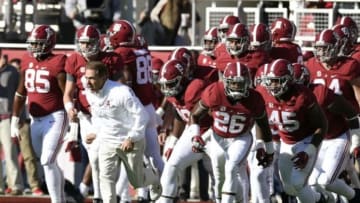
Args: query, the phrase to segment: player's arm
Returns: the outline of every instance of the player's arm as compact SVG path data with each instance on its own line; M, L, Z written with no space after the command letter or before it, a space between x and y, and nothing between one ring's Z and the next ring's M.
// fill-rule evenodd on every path
M262 115L258 117L255 118L255 122L256 136L257 140L261 140L267 143L272 141L272 136L266 112L264 111Z
M23 71L21 71L20 76L19 83L14 97L12 114L10 128L10 135L12 138L16 138L20 140L21 140L20 133L20 120L19 116L22 111L25 104L27 93L25 86L25 72Z
M164 142L163 153L165 157L167 160L169 159L176 144L179 138L183 132L185 128L185 123L175 111L175 116L173 120L173 128L172 130L166 138Z
M355 97L359 106L360 106L360 77L359 77L357 78L356 78L350 81L351 84L354 92Z
M56 76L58 84L60 89L61 89L62 93L66 92L65 91L66 75L66 73L64 72L60 72L59 74L58 72L57 78Z
M63 99L64 106L68 115L70 119L70 121L76 121L77 119L77 112L74 106L73 99L74 92L76 87L75 79L74 76L68 73L66 73L66 77L65 88L64 92Z
M311 142L315 147L318 147L322 141L322 140L326 133L328 128L328 125L326 117L320 106L319 106L316 102L312 104L308 110L308 115L306 118L310 120L309 123L312 123L316 130L313 132L313 136Z
M190 116L189 125L194 125L192 124L198 125L202 117L203 117L208 113L209 109L209 107L205 105L202 101L203 100L199 100L199 101L195 106L192 111L191 115Z
M123 73L123 77L121 77L121 82L124 84L129 85L127 86L132 87L133 82L133 78L131 72L131 68L137 68L135 67L131 67L131 65L129 64L125 64L124 67Z
M333 101L327 108L330 112L344 116L349 122L348 123L351 129L352 128L359 128L359 124L357 120L354 123L350 121L352 117L353 118L357 118L358 113L357 113L356 109L352 106L350 102L348 101L341 95L334 94L334 99Z
M205 132L203 137L200 133L200 127L199 125L200 121L204 116L208 114L210 108L203 103L201 99L199 101L194 107L190 115L189 123L189 127L187 129L187 134L192 137L192 146L193 144L192 150L195 152L202 152L205 145L205 140L207 140L210 134L206 133Z

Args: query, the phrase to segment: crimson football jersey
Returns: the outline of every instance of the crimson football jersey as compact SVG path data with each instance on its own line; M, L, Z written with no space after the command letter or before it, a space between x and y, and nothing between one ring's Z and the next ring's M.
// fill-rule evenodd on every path
M274 46L272 48L270 54L271 54L271 58L275 60L276 59L285 59L291 62L292 63L298 63L303 64L303 58L302 51L299 45L291 42L279 42Z
M204 81L200 79L193 79L187 86L185 91L180 98L176 97L167 97L167 101L171 103L173 105L177 112L184 122L189 122L190 116L190 114L193 108L198 102L200 99L201 94L203 91L207 86L207 82ZM201 133L203 133L210 127L212 122L212 118L208 115L207 115L203 118L202 118L199 124L201 131Z
M347 123L345 119L342 115L338 115L333 113L328 110L329 104L330 106L333 102L335 97L335 93L324 85L316 84L311 84L310 87L316 97L318 103L322 108L325 114L328 121L328 131L325 135L324 139L332 139L338 137L342 135L342 133L346 132L348 129Z
M133 79L132 84L132 88L136 95L140 100L144 106L150 104L155 100L153 86L152 82L151 63L151 56L148 50L144 49L137 49L129 47L119 47L114 50L114 52L120 54L124 60L124 64L129 67Z
M64 72L64 68L66 59L66 55L60 54L50 54L47 58L42 61L37 61L37 59L33 57L26 53L22 58L21 67L21 71L25 78L24 85L26 89L28 98L28 104L29 112L32 116L37 117L45 116L59 110L64 109L63 100L58 98L63 98L63 93L59 86L57 77L59 73Z
M252 81L254 81L255 76L258 69L260 67L264 64L272 62L270 56L268 52L261 50L257 50L259 51L248 51L247 55L244 58L241 62L249 68L250 73Z
M353 89L350 81L356 78L360 77L360 66L358 62L354 59L347 57L340 57L335 65L331 69L327 69L314 57L309 59L306 64L309 70L310 74L310 82L312 83L325 85L326 86L337 94L342 95L352 104L357 111L359 111L359 106L355 97Z
M355 49L351 52L350 57L355 59L359 64L360 62L360 49L356 50L358 49Z
M198 57L197 61L197 65L200 67L207 67L216 68L216 61L214 56L212 56L205 54L201 52Z
M208 84L218 81L219 77L218 70L210 67L201 67L197 66L194 70L193 75L194 78L201 79L205 81Z
M220 81L219 82L213 83L205 89L201 96L201 99L205 106L209 107L213 120L212 128L215 133L222 137L227 138L242 136L241 135L250 131L254 123L254 118L261 117L265 111L265 105L264 101L262 97L258 92L253 89L249 89L249 96L242 99L237 103L231 103L225 94L224 83Z
M262 95L266 103L266 109L270 125L275 125L277 128L282 141L288 144L293 144L313 134L315 129L309 121L308 116L309 108L313 106L317 101L315 96L310 89L304 86L295 84L287 91L292 91L292 96L288 101L282 102L278 100L273 96L264 88L258 88L258 90Z
M78 103L76 104L80 110L85 113L89 114L89 106L83 89L88 85L84 76L85 72L85 68L87 61L79 52L75 52L70 55L67 59L65 66L65 71L69 74L73 76L76 82L77 92L76 96ZM120 56L114 53L104 52L99 52L98 60L104 63L108 68L109 78L114 79L113 77L117 76L121 73L123 68L123 64L122 60Z

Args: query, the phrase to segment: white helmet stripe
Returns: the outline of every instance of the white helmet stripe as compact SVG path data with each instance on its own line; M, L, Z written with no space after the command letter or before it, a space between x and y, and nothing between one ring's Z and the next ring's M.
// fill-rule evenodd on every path
M258 29L260 24L256 24L253 30L253 34L252 32L253 38L253 42L257 42L258 41L257 38L256 32L257 34L257 29Z
M240 62L236 62L236 68L237 72L236 75L237 77L241 76L241 67L242 69L241 64Z
M279 59L275 60L272 64L270 68L270 72L273 73L276 66L278 62L282 60L283 59Z

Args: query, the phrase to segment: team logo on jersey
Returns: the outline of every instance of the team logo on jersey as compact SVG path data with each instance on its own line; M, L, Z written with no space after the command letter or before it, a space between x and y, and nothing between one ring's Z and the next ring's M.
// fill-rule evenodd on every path
M317 71L316 75L318 76L316 77L321 77L322 73L321 75L321 71Z
M80 71L81 73L85 73L85 67L81 66L83 67L80 67Z
M226 107L224 106L220 106L220 111L226 111Z

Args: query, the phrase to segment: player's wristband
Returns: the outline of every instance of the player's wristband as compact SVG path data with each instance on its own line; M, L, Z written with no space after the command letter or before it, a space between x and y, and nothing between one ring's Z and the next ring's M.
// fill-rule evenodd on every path
M200 128L198 124L192 124L187 128L189 129L187 129L191 136L201 135L200 134Z
M273 154L274 153L274 149L273 142L271 141L269 142L265 142L264 144L265 150L267 154Z
M161 107L160 107L156 110L156 114L160 116L161 118L165 113L165 112L163 108Z
M72 102L66 102L64 105L64 107L66 111L67 112L71 110L73 107L74 109L74 106Z

